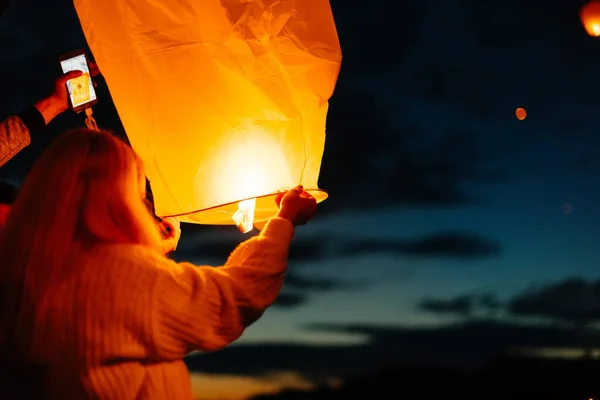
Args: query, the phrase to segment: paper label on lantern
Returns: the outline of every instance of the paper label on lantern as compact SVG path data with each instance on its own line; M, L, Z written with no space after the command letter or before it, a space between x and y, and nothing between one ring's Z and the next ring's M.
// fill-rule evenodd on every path
M272 198L264 201L260 197L300 184L316 190L325 140L325 126L328 104L337 80L341 61L341 52L329 0L296 1L292 0L243 1L239 0L161 0L132 4L118 0L89 1L75 0L76 9L89 45L106 81L132 146L143 160L153 191L156 212L159 216L178 215L206 209L211 210L181 219L188 222L230 224L240 201L257 197L255 213L256 222L273 216L278 210Z

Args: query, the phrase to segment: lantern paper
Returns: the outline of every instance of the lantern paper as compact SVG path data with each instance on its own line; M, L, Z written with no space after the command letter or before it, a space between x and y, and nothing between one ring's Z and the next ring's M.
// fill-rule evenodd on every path
M522 120L523 120L526 118L527 114L526 110L523 108L517 108L515 112L517 119Z
M335 87L341 63L341 51L329 0L160 0L144 1L122 0L74 0L76 10L92 53L106 81L130 142L144 162L154 196L156 213L160 216L180 216L181 221L209 224L233 224L234 215L254 209L254 222L264 221L275 215L277 208L274 198L278 192L301 184L321 202L328 196L317 185L325 139L325 126L329 100Z
M591 36L596 37L600 36L600 1L596 0L593 0L588 3L581 9L580 14L581 20L587 32Z

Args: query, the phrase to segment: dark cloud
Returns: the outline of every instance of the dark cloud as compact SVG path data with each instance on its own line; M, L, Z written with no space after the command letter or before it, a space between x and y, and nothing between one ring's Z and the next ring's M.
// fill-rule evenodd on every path
M229 226L225 228L221 227L191 226L185 225L183 229L181 240L176 253L175 258L182 261L194 257L201 257L207 260L219 262L224 262L232 251L243 241L257 235L259 231L255 231L248 235L242 235L235 229ZM290 263L302 263L307 262L320 261L329 257L328 247L331 242L327 237L309 237L293 240L290 247L289 258Z
M291 245L289 259L290 265L305 263L318 263L340 258L363 256L372 256L385 253L402 257L434 257L470 259L501 255L502 246L490 239L472 233L456 232L442 232L414 240L354 239L343 235L317 234L294 239ZM240 242L251 236L241 236L236 230L214 227L212 231L206 227L196 226L186 226L178 249L173 257L178 261L201 260L206 263L219 265L223 263ZM283 298L275 304L282 307L297 307L306 303L315 292L362 289L371 283L364 281L353 281L337 277L326 277L297 271L290 267L287 273L283 294L291 298Z
M507 310L515 316L533 317L577 323L576 324L600 320L600 280L588 281L581 278L571 278L539 287L533 287L515 296L508 302Z
M356 287L359 282L341 282L337 279L308 277L298 273L290 273L289 270L286 275L285 286L300 290L328 291L338 289Z
M293 308L301 306L305 304L309 300L306 295L295 293L284 292L279 294L273 306L285 308Z
M499 300L495 294L491 293L484 293L477 296L478 306L486 310L496 311L500 309L504 304Z
M295 272L288 271L285 278L284 286L280 295L274 305L283 308L294 308L305 305L315 294L326 292L344 290L359 290L365 288L369 283L361 280L348 280L309 276Z
M443 365L395 365L386 366L364 376L357 376L344 380L342 385L318 385L314 390L298 389L287 389L280 392L254 396L250 400L328 400L361 399L414 398L417 393L419 399L436 399L459 398L463 400L480 400L483 396L487 400L525 400L540 399L551 400L596 398L598 393L597 374L597 364L584 360L574 361L556 360L548 361L516 356L495 358L482 368L475 370L466 370Z
M421 310L438 314L458 314L464 316L470 316L473 309L473 298L467 295L463 295L450 300L430 298L422 300L417 307Z
M350 242L344 245L343 254L352 255L371 253L390 253L405 256L430 257L445 257L452 258L469 259L501 255L502 249L500 244L483 236L471 233L455 232L443 232L413 240L398 240L394 241L376 240L365 240Z
M426 298L420 301L417 307L419 310L431 313L438 314L457 315L465 317L471 316L477 311L481 310L487 312L498 310L502 305L493 293L485 293L483 294L470 294L460 295L450 299L434 298Z
M315 380L327 376L342 376L364 373L388 364L401 364L424 363L476 367L492 357L504 354L517 348L536 348L559 347L579 348L582 338L578 331L552 326L529 326L487 321L456 324L440 327L418 328L385 326L322 324L306 326L309 331L365 336L368 340L363 345L342 345L336 346L291 344L242 344L231 346L217 352L190 355L185 361L191 370L217 374L224 373L251 375L255 376L274 371L295 371ZM588 333L587 343L600 345L600 336Z
M464 182L497 183L499 174L478 160L478 142L472 132L461 128L430 131L403 117L403 110L394 111L397 106L378 106L379 99L371 93L349 89L341 82L330 105L327 142L321 170L320 185L331 193L331 199L321 205L318 213L323 214L333 210L376 209L397 205L455 205L482 201L464 190Z
M473 294L464 294L451 298L424 298L417 306L421 311L440 314L452 314L464 316L474 316L478 312L487 312L506 311L510 317L519 317L528 318L536 321L543 320L570 323L578 327L600 320L600 280L588 280L574 277L543 285L535 285L513 296L506 301L500 301L493 293Z
M329 248L332 242L329 236L307 236L300 239L294 239L291 244L289 258L290 267L287 272L282 292L274 305L279 307L294 308L306 304L312 296L318 293L340 290L357 290L365 287L367 282L319 276L305 272L295 271L294 264L324 261L336 255ZM241 235L236 230L219 227L213 227L185 226L180 244L173 258L178 261L185 261L201 259L204 263L217 265L223 264L230 254L241 242L257 234L257 231L250 235Z
M349 235L339 234L333 234L329 232L317 233L294 239L291 244L289 259L290 263L313 263L338 258L380 254L387 253L399 256L471 259L502 255L502 245L494 240L473 232L459 231L442 231L414 239L406 239L356 238ZM257 234L256 232L249 236L242 236L235 230L227 228L212 227L213 231L205 227L195 226L185 226L180 244L176 253L175 258L179 260L185 260L190 257L201 257L205 259L223 262L241 241Z
M326 292L344 290L359 290L364 288L369 283L362 281L354 281L341 279L337 279L309 276L295 272L287 271L282 291L274 305L283 308L294 308L302 306L309 302L312 297L317 294Z

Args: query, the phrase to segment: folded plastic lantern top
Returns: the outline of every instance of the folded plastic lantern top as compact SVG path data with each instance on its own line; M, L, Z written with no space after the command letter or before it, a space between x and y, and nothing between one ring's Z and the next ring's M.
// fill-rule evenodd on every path
M337 80L341 61L341 51L333 18L328 0L159 0L136 2L125 0L74 0L75 6L89 45L106 81L132 146L142 159L152 187L157 216L186 215L181 221L211 224L233 224L231 217L242 199L257 198L255 222L263 221L273 216L277 209L272 194L299 184L312 189L319 201L327 197L317 184L325 138L325 126L328 104Z

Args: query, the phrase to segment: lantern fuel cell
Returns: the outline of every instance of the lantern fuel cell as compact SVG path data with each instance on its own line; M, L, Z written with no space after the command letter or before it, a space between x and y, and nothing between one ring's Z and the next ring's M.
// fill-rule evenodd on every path
M106 81L130 142L143 161L153 194L156 214L162 217L176 215L181 222L236 225L245 230L249 221L259 224L275 216L278 209L275 198L280 188L301 185L320 202L327 198L327 193L319 188L318 180L325 141L325 127L329 101L336 84L341 63L341 51L329 0L271 0L253 1L231 0L154 0L129 6L121 0L73 0L89 46ZM249 203L242 202L254 198L253 213Z
M238 210L233 214L232 218L238 228L242 233L246 233L250 232L253 228L255 208L256 206L256 199L248 199L250 200L245 200L238 203Z

